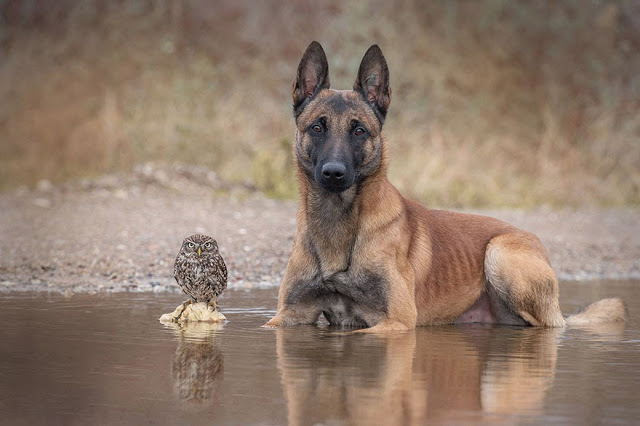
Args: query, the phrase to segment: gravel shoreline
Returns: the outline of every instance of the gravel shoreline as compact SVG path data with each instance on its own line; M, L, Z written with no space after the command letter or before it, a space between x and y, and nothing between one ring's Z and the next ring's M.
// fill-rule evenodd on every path
M232 186L220 181L212 171L143 165L126 175L113 175L56 186L41 181L36 190L23 189L0 195L0 292L41 291L67 294L93 292L180 292L172 276L174 259L183 238L197 231L216 237L229 270L229 289L247 289L279 285L292 245L295 228L296 202L269 199L245 186ZM640 211L636 209L611 209L607 210L520 211L516 210L472 211L499 218L538 235L547 247L555 270L561 280L616 280L640 278Z

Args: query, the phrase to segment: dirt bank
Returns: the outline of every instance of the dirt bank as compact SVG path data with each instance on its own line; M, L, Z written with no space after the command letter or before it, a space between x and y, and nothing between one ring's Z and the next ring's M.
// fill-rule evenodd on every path
M229 270L230 288L248 288L279 285L292 244L295 227L296 202L268 199L248 188L227 186L209 171L146 166L126 175L111 176L54 186L42 181L37 190L20 190L0 195L0 291L45 291L68 292L119 291L179 291L172 277L173 261L183 238L191 233L200 232L214 236L218 241ZM622 279L640 277L640 211L627 210L552 211L487 211L475 212L495 216L539 235L548 248L554 268L562 280Z

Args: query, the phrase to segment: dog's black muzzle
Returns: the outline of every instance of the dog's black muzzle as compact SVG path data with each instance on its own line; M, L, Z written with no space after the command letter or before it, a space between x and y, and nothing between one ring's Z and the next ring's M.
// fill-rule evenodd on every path
M324 189L330 192L338 193L346 190L352 186L354 182L354 175L353 168L349 165L342 161L336 160L332 160L324 162L320 162L315 166L314 177L316 182Z

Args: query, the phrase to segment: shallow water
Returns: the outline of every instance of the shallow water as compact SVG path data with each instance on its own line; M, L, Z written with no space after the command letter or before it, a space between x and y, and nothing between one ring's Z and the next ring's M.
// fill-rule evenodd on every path
M570 312L584 302L607 296L621 296L628 302L632 319L625 327L556 330L531 328L467 326L427 327L389 338L366 335L348 335L320 326L271 330L259 328L275 311L277 290L228 291L220 304L229 321L226 325L179 328L163 326L156 318L174 309L181 300L177 295L75 295L69 299L56 295L14 293L0 296L0 345L0 423L17 424L303 424L548 423L586 424L599 423L636 423L640 418L640 379L640 299L637 281L602 283L562 283L561 292L562 311Z

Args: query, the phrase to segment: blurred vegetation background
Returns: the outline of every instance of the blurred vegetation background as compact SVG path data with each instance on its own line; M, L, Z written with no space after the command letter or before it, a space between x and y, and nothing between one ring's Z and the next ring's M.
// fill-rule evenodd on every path
M351 88L364 51L373 43L379 43L389 63L393 96L385 128L391 156L390 178L405 195L431 205L457 207L480 206L637 206L640 202L640 0L586 0L542 1L489 0L479 1L344 1L73 0L0 0L0 186L5 189L48 179L55 181L127 170L143 161L193 163L208 166L230 182L249 182L273 197L296 197L291 151L294 127L291 109L291 86L300 57L310 40L320 40L328 54L332 88Z

